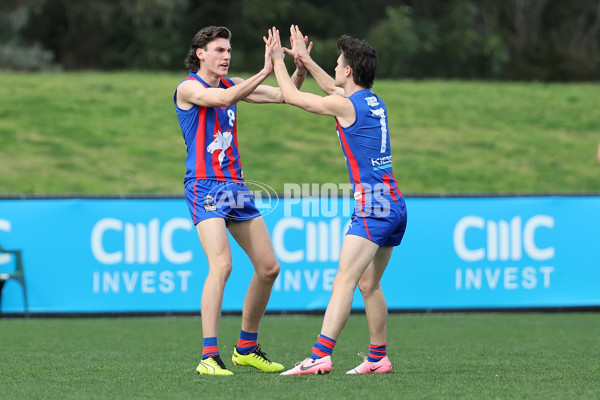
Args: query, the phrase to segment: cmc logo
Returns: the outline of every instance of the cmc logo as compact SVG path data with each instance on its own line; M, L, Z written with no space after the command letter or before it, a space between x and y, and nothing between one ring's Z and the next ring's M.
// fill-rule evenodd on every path
M540 248L536 243L536 234L540 228L552 229L554 225L554 219L546 215L536 215L529 219L523 224L520 216L515 217L509 221L492 221L476 216L467 216L459 220L454 229L453 239L455 252L462 260L472 262L483 260L487 256L488 261L504 260L521 260L523 249L530 258L537 260L547 260L553 258L555 253L554 247ZM485 240L486 247L467 246L467 238Z
M328 222L323 220L317 221L305 221L304 219L296 217L285 217L278 221L273 230L273 243L275 252L277 256L282 262L289 263L297 263L302 261L311 262L325 262L329 261L336 262L339 260L339 254L341 247L341 241L343 234L347 231L349 223L344 226L340 217L333 218ZM292 248L286 246L286 243L301 244ZM290 237L286 240L287 234Z
M193 223L189 219L181 218L174 218L167 221L161 228L158 219L152 219L147 225L142 223L125 223L118 219L106 218L97 222L91 231L91 249L94 256L101 264L115 264L123 262L127 264L143 264L147 263L154 264L159 262L161 252L165 259L174 264L182 264L192 261L192 251L176 252L173 247L173 236L176 230L192 231ZM108 251L105 246L106 235L117 238L117 242L121 244L116 251Z

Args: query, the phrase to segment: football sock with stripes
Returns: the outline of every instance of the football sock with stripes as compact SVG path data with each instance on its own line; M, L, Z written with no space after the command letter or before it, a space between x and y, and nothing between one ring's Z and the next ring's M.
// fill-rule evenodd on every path
M208 338L203 338L203 346L202 359L205 359L215 355L219 354L217 342L217 337L206 337Z
M258 332L254 333L248 332L241 330L239 339L236 348L239 354L244 355L250 354L251 352L255 350L257 346L257 342Z
M381 360L382 358L386 356L387 352L387 343L383 343L378 345L372 344L369 345L369 352L367 360L370 362L377 362Z
M320 334L317 341L312 348L311 358L316 359L322 358L327 356L331 356L334 348L336 344L336 340L330 338L322 334Z

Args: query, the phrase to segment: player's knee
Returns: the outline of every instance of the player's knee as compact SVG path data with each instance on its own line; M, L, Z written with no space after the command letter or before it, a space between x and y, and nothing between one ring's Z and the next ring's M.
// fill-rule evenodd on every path
M210 269L210 274L219 281L223 284L227 281L232 271L232 262L220 262L211 264Z
M334 279L333 284L334 287L344 288L351 287L353 291L357 285L358 276L357 278L354 273L353 275L350 270L340 267Z
M268 263L264 263L257 271L257 275L263 280L269 282L274 282L278 276L280 272L280 264L275 260Z
M367 296L372 293L379 289L380 286L380 282L369 279L361 279L358 283L358 287L360 291L363 296Z

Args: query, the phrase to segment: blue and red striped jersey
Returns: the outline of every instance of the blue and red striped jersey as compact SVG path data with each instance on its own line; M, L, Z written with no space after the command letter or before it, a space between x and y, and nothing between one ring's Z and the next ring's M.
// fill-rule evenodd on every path
M236 104L229 107L203 107L196 105L187 110L180 109L176 103L177 90L174 96L175 107L187 150L185 181L189 179L208 179L222 181L243 182L243 175L237 139ZM194 72L190 72L189 76L182 81L195 79L207 88L211 87ZM235 85L231 80L221 77L219 87L224 89Z
M346 159L350 180L355 193L355 199L365 198L365 194L369 194L376 190L387 198L395 201L402 196L393 173L390 140L388 132L388 119L387 108L381 99L369 89L364 89L354 93L348 98L354 106L356 118L353 124L343 129L336 118L337 133Z

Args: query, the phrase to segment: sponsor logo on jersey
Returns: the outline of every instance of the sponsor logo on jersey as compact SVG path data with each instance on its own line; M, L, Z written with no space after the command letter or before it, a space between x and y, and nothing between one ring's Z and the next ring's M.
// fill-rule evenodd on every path
M388 156L375 158L371 158L370 160L372 165L375 170L384 169L392 166L392 156L390 155Z

